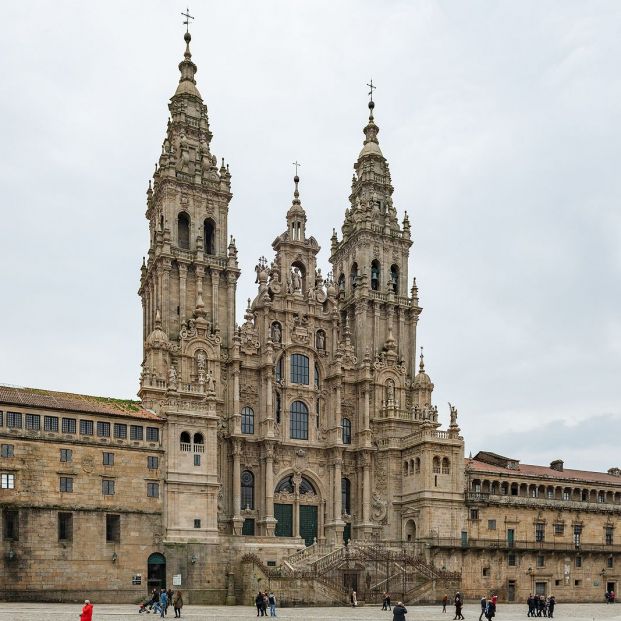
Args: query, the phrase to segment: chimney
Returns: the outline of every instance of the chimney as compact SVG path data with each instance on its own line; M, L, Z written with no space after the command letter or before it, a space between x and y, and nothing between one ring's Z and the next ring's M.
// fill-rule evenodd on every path
M557 471L562 472L564 463L563 460L558 459L553 461L550 464L550 468Z

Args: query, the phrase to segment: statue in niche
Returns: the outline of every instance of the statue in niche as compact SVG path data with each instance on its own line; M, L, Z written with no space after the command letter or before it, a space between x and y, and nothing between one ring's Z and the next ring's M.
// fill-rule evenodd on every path
M321 351L325 351L325 333L321 330L319 330L316 335L316 349Z
M207 373L206 377L207 387L208 392L215 392L215 382L212 371L210 369Z
M271 336L274 343L281 343L282 341L282 331L279 323L275 322L272 325L272 332Z
M204 352L200 350L197 354L197 367L199 371L205 371L206 367L206 356Z
M292 293L301 292L302 288L302 279L300 271L298 267L294 267L291 275L291 279Z
M175 366L170 366L168 372L168 383L171 388L176 387L177 381L177 372Z
M386 396L387 404L393 404L395 399L395 382L391 379L386 380Z

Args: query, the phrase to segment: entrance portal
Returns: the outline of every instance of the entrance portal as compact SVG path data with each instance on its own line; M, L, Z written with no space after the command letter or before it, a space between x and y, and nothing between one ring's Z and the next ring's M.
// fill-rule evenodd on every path
M317 536L318 507L313 505L300 505L299 510L300 536L304 539L307 546L312 545Z
M148 558L147 585L150 593L155 588L161 589L162 588L166 588L166 561L164 556L159 553L153 553Z

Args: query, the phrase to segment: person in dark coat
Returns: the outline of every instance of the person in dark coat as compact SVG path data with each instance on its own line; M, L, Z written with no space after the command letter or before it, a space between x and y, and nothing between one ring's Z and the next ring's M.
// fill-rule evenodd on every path
M393 621L406 621L405 615L407 614L407 610L401 601L398 601L397 605L393 607Z
M486 612L487 604L487 599L484 595L480 600L481 611L479 619L479 621L482 621L482 619Z
M461 593L457 592L454 599L455 611L454 621L461 620L465 619L462 613L463 599L462 601Z
M255 602L257 609L257 617L260 616L264 616L265 614L263 606L264 602L263 597L263 593L259 591L256 597L255 598Z

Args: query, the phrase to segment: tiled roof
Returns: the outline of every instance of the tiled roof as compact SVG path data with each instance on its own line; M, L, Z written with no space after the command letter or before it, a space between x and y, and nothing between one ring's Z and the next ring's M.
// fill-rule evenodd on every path
M520 476L536 478L543 478L570 481L574 480L604 483L621 486L621 477L602 472L598 472L569 469L565 468L561 471L552 468L548 466L543 466L524 464L520 463L517 468L507 468L493 465L474 459L470 459L466 458L465 462L468 470L477 472L495 474L503 474L513 476Z
M0 409L4 405L14 405L26 407L81 412L86 413L122 416L156 421L163 420L159 416L143 407L139 401L117 399L53 391L31 388L16 387L0 385Z

